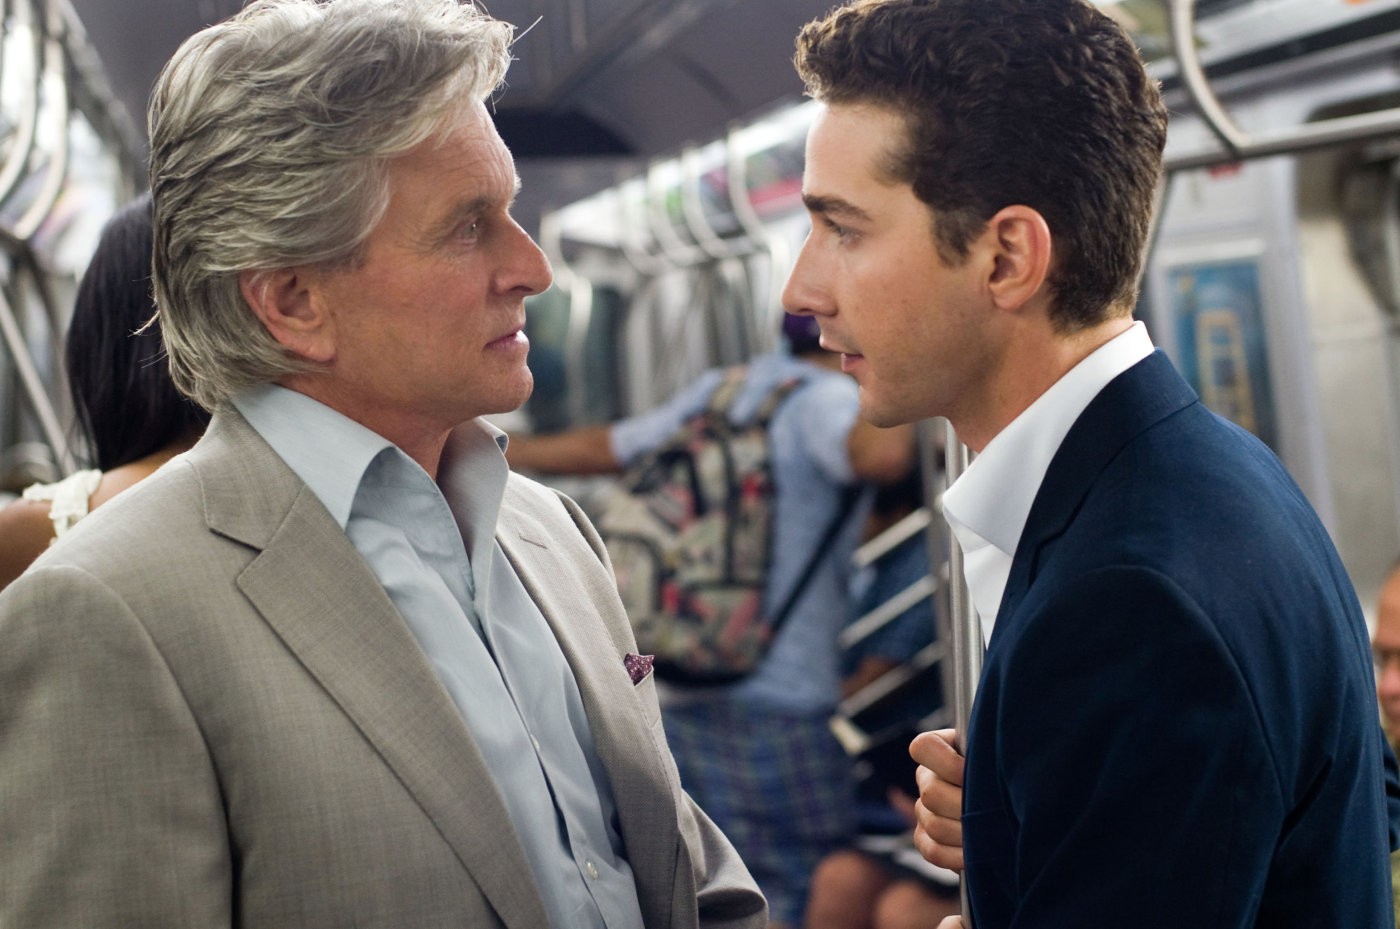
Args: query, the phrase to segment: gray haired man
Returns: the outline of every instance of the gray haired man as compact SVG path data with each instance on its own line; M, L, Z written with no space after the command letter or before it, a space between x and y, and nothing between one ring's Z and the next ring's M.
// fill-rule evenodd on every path
M682 791L662 732L653 683L636 649L597 536L572 502L508 472L499 434L475 418L519 406L531 391L522 301L551 284L546 258L509 214L518 179L483 103L506 71L511 28L456 0L262 0L188 40L167 66L152 98L151 135L157 295L174 381L215 416L197 447L84 522L0 598L0 927L285 927L761 927L765 903L727 841ZM460 488L444 496L436 481L446 436L464 422Z

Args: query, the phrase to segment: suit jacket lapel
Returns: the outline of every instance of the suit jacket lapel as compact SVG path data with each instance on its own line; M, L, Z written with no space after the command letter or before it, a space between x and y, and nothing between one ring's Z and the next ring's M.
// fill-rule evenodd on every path
M581 571L571 556L550 542L547 527L524 510L513 505L509 492L503 507L498 540L524 586L552 628L577 682L599 758L607 771L617 809L621 832L646 913L647 893L653 894L653 905L669 906L679 835L666 775L649 733L636 722L644 718L637 693L623 664L624 650L611 638L603 622L595 616L601 605L616 600L616 589L605 571ZM583 602L564 601L556 591L583 589ZM561 576L579 579L581 588L556 583Z
M210 426L208 452L190 457L202 477L206 495L206 518L211 529L262 550L236 582L259 612L379 752L444 836L505 924L523 928L547 924L523 851L514 835L506 809L496 790L484 789L493 779L458 713L409 630L362 558L317 498L238 414L221 413Z
M1041 548L1065 531L1100 472L1131 440L1152 425L1198 400L1192 388L1181 378L1161 350L1157 350L1107 384L1074 423L1051 462L1032 505L1016 551L992 635L1001 627L1001 618L1011 616L1036 575Z

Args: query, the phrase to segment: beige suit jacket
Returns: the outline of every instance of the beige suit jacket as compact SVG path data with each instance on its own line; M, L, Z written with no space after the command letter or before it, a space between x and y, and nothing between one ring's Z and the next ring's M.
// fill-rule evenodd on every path
M0 929L277 927L418 929L476 927L543 928L547 920L507 810L463 721L373 574L319 501L240 416L221 412L196 448L80 524L0 597ZM667 748L651 678L634 687L622 661L634 645L595 532L570 500L512 474L499 520L498 541L550 624L576 677L598 750L616 795L622 833L648 928L764 926L763 900L730 845L682 791Z

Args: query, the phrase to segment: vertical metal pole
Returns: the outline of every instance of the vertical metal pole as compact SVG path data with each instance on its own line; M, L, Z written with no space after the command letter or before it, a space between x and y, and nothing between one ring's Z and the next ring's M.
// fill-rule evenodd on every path
M949 528L949 588L955 685L954 716L961 750L965 743L964 737L981 671L984 645L979 619L971 601L964 574L962 552L955 536ZM951 486L969 465L969 451L958 439L950 422L946 427L946 485Z
M8 350L45 440L53 452L55 462L63 475L70 473L73 463L63 430L39 373L32 359L14 310L4 295L0 292L0 345Z
M951 664L954 619L949 600L948 587L953 568L949 553L957 550L951 543L951 532L942 515L942 495L948 484L944 451L946 426L942 418L929 418L919 422L917 429L924 495L929 516L925 530L925 541L935 586L934 641L940 644L943 657L939 659L939 676L943 708L951 714L957 703L956 681L950 670Z
M981 671L984 645L979 619L971 601L963 571L963 556L959 545L950 528L948 541L949 563L949 611L951 622L954 683L954 717L960 751L966 756L966 732ZM945 462L946 489L965 471L969 463L969 451L958 439L951 423L946 423ZM963 926L973 929L965 878L961 883L960 894Z

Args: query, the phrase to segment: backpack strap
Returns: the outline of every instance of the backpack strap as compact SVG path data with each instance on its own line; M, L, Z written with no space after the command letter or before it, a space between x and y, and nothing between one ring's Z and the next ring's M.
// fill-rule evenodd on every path
M735 366L726 370L723 379L710 396L705 408L704 412L727 423L729 409L746 381L747 369L743 366Z
M846 487L836 514L826 528L819 542L807 561L797 580L790 589L782 602L769 621L772 632L772 638L776 638L780 630L800 595L811 579L818 565L859 498L862 488L861 484L854 484Z
M747 380L748 370L746 366L739 365L727 369L721 382L712 393L703 412L711 418L733 428L744 428L759 426L766 429L781 403L798 387L807 380L800 376L790 377L775 385L758 409L752 419L740 424L731 423L729 413L734 401Z
M794 376L784 380L774 388L755 414L754 423L767 427L782 402L798 387L803 384L805 379L799 376Z

